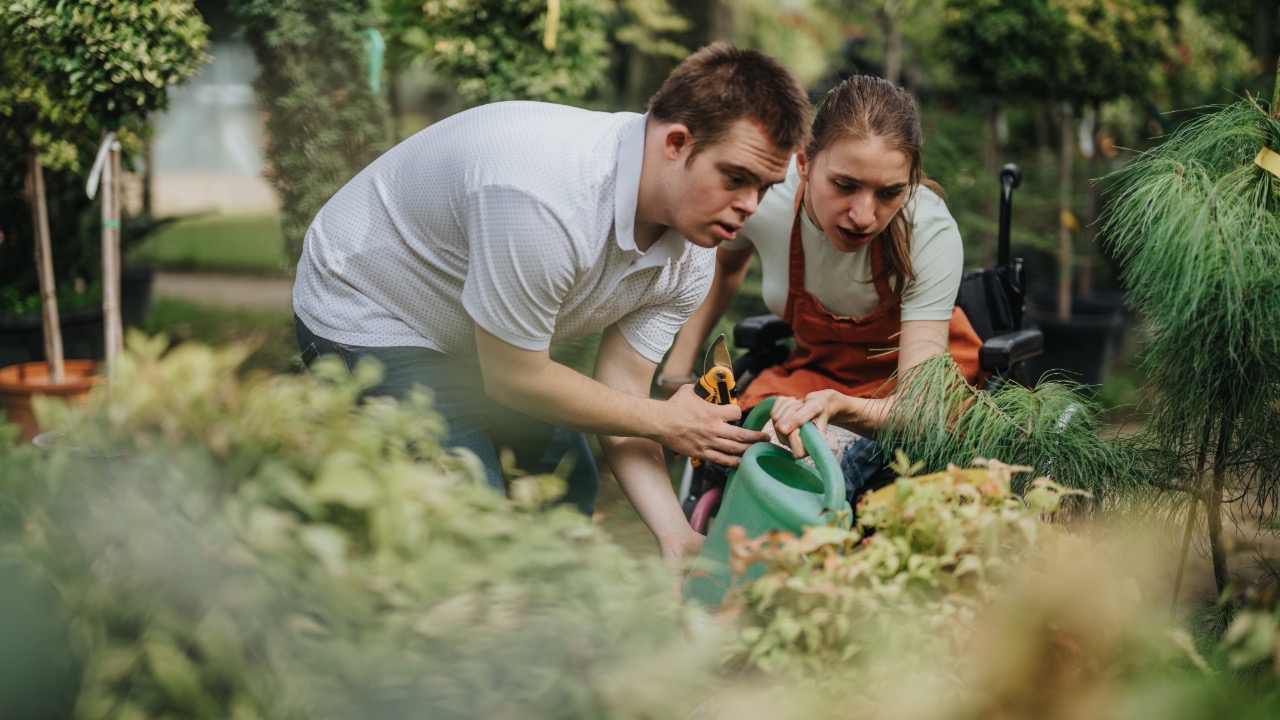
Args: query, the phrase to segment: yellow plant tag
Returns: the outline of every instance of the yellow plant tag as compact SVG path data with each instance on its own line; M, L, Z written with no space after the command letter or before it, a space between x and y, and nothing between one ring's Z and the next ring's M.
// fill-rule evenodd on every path
M1260 150L1254 161L1256 165L1276 176L1280 178L1280 154L1277 153L1264 146Z

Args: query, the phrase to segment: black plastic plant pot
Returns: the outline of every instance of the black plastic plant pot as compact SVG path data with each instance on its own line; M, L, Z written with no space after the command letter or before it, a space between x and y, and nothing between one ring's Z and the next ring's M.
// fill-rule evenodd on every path
M1102 384L1119 358L1117 351L1123 344L1125 318L1122 310L1115 309L1096 313L1076 312L1070 319L1062 320L1055 315L1035 313L1029 319L1040 328L1044 336L1044 353L1027 362L1033 380L1048 374L1093 386Z

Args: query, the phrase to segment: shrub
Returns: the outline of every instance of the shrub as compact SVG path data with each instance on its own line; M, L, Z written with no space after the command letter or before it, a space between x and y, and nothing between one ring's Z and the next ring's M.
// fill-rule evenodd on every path
M34 578L52 589L81 686L76 702L77 717L491 717L519 714L530 718L624 716L621 697L663 717L680 712L689 684L706 674L688 671L707 656L687 652L660 665L660 688L646 695L631 686L634 662L682 641L683 613L664 568L631 557L569 509L542 510L545 478L523 479L509 502L481 486L474 462L439 448L440 423L424 394L403 405L382 399L357 404L359 386L340 365L321 368L320 376L237 376L245 348L219 350L188 344L164 353L164 341L133 338L110 387L99 394L87 415L60 417L80 450L42 455L23 448L0 448L10 509L0 539Z
M244 36L253 50L261 70L254 85L266 116L267 177L280 197L285 261L291 265L300 257L303 239L313 217L331 196L389 146L389 117L383 100L369 87L365 30L373 26L373 2L362 0L317 3L300 0L238 0L233 6L243 25Z

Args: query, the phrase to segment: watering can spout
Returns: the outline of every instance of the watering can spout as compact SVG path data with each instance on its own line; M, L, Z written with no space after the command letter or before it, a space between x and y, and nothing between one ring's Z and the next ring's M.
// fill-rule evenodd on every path
M801 439L814 464L795 459L789 451L771 443L756 443L745 453L739 466L730 473L720 511L709 530L707 539L684 584L685 599L716 608L730 587L762 575L764 567L751 565L741 577L734 577L730 571L727 529L733 526L742 527L750 539L771 531L784 531L799 535L804 527L824 524L849 508L845 495L844 477L823 435L810 422L801 427ZM768 419L774 401L770 397L755 407L744 422L744 428L760 430Z

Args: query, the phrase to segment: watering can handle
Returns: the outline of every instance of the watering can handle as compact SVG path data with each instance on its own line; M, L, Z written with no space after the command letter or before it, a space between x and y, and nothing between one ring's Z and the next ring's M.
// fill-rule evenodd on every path
M844 476L825 439L811 421L801 426L800 433L802 444L812 459L823 481L825 490L824 507L832 511L841 508L845 501L845 487ZM743 424L746 429L760 431L768 420L776 398L770 397L762 401L751 410Z

